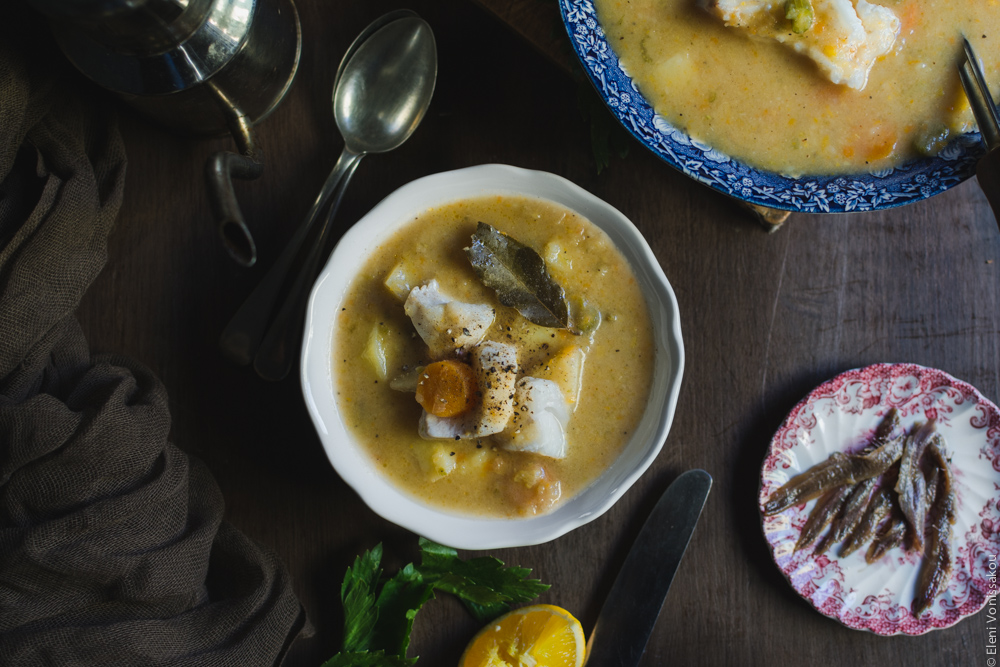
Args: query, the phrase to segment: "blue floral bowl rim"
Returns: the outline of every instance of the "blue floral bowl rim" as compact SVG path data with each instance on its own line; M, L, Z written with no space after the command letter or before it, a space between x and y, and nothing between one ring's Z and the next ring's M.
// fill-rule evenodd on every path
M923 200L952 188L975 174L976 164L985 151L978 132L963 134L952 140L936 157L918 159L890 169L865 174L791 177L751 167L690 137L657 114L622 67L599 24L592 0L559 0L560 13L573 49L589 79L611 112L629 133L666 163L695 180L723 194L745 202L769 208L809 213L841 213L889 209Z

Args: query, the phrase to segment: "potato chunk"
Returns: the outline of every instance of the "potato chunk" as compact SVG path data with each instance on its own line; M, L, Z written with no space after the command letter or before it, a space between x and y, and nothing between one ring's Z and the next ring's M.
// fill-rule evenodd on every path
M414 445L414 452L417 457L421 470L430 481L436 481L445 477L452 473L457 467L455 452L443 443L430 443L422 442Z
M390 366L398 353L399 343L392 328L382 323L377 323L372 328L369 334L367 342L362 354L363 358L367 361L377 378L381 381L387 380Z
M551 380L558 385L566 401L570 406L571 410L576 410L582 390L585 353L579 346L570 345L565 347L550 359L530 371L528 375L541 379Z
M407 267L403 262L399 262L390 270L383 283L390 293L401 302L404 302L408 296L413 286L416 282Z

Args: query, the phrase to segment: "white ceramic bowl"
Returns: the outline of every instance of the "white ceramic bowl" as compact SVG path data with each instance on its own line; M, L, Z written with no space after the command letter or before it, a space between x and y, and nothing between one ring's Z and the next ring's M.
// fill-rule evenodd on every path
M355 490L372 510L390 521L437 542L461 549L487 549L531 545L552 540L594 519L609 509L650 465L665 442L674 415L684 363L678 306L672 288L645 240L631 222L617 210L564 178L548 173L500 165L484 165L424 177L398 189L369 212L343 236L317 280L308 305L301 365L301 379L306 403L328 457L339 475ZM331 354L335 318L350 284L376 245L427 209L466 198L499 194L526 196L551 201L576 211L605 231L629 261L647 299L657 348L653 384L644 416L619 458L596 481L546 515L512 519L496 519L454 514L427 505L389 483L345 427L335 399Z

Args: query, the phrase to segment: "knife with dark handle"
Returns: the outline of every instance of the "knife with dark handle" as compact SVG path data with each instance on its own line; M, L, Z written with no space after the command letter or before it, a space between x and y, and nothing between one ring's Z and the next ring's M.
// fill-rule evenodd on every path
M665 598L693 533L711 488L712 477L704 470L690 470L680 475L666 490L647 519L627 556L603 606L588 642L588 656L586 664L590 667L635 667L639 662L654 627Z
M1000 117L986 81L978 58L968 40L963 38L965 58L959 65L960 78L987 149L987 153L977 164L977 179L1000 225Z

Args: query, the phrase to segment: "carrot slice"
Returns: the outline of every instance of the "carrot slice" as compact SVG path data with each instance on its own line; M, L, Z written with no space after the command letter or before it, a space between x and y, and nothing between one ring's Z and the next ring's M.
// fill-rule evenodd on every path
M424 370L419 380L416 391L416 400L427 412L435 416L445 418L461 415L475 406L478 401L478 387L474 372L469 365L456 360L444 360L429 364Z

